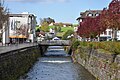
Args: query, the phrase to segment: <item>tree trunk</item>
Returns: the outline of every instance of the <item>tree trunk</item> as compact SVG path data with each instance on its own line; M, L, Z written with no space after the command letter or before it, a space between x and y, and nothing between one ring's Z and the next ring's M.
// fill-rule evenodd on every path
M117 33L118 29L114 29L116 28L112 29L112 41L117 41Z
M99 43L100 39L100 34L98 34L97 42L98 41Z

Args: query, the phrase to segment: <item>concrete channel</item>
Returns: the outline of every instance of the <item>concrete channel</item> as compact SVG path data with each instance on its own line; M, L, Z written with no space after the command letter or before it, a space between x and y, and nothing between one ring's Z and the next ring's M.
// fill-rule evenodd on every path
M45 54L46 55L40 58L39 59L35 64L25 76L20 77L20 80L95 80L95 77L89 73L86 69L79 64L77 63L73 63L71 57L67 54L66 53L63 48L64 47L58 46L51 46L51 48L50 46Z

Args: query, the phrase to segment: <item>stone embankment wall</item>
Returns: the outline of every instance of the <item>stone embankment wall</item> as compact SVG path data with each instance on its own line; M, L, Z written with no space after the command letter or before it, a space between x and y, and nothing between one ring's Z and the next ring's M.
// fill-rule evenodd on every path
M94 49L90 49L80 48L77 50L72 52L72 55L73 61L77 62L83 66L92 74L99 80L120 80L120 55L113 55L105 53L101 53Z
M0 80L18 80L18 78L22 75L23 75L28 71L41 55L42 54L41 51L40 46L35 46L33 47L25 48L9 52L1 54L0 55ZM42 47L43 50L42 51L42 52L46 52L44 51L48 48L45 47Z

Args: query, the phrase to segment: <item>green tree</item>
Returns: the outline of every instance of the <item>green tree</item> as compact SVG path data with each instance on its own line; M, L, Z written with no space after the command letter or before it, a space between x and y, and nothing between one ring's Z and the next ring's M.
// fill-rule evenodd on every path
M47 24L55 23L55 20L49 17L47 18L42 18L44 19L40 18L40 24L43 24L45 22L49 23Z
M61 27L59 25L57 28L58 33L59 32L61 32Z
M57 26L54 27L55 32L58 32Z
M49 30L49 26L48 28L49 24L47 22L43 22L41 25L41 30L45 32L48 32Z
M65 33L62 38L64 40L68 40L68 36L70 36L75 32L71 30L69 30L66 32Z
M40 28L38 24L35 29L37 31L35 32L40 32Z
M59 26L62 27L63 27L63 23L59 23Z

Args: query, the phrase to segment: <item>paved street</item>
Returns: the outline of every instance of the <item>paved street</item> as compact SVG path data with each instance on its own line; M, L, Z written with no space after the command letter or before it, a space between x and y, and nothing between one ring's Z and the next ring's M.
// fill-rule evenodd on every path
M38 45L35 43L25 43L23 44L17 44L6 46L0 46L0 54L14 50L15 50L27 47Z

